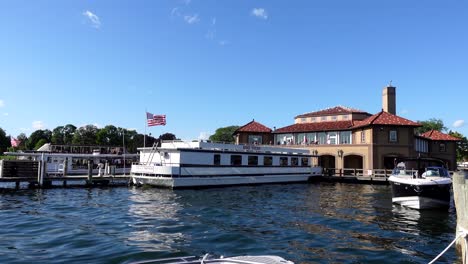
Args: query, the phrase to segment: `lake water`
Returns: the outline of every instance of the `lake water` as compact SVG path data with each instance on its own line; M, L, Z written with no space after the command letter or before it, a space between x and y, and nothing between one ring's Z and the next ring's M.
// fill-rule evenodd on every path
M23 190L0 194L0 263L127 263L150 259L188 255L200 256L206 253L228 256L252 254L256 255L267 254L277 255L297 263L427 263L442 251L454 238L456 223L455 210L421 212L391 205L390 186L349 184L314 183L305 184L248 186L194 190L173 190L150 188L123 187L95 189L75 188L39 190ZM438 263L462 263L452 247Z

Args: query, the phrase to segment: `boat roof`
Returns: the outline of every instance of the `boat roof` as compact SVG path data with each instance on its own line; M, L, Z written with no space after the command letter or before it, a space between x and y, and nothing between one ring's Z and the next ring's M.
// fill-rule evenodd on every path
M180 141L177 140L173 141L163 141L160 147L157 148L160 150L190 150L221 151L244 152L267 153L278 153L297 154L310 155L310 150L305 148L297 148L285 147L266 145L244 144L234 144L218 142L204 141ZM144 148L139 148L137 149L143 152L147 152L155 149L152 147L148 147Z

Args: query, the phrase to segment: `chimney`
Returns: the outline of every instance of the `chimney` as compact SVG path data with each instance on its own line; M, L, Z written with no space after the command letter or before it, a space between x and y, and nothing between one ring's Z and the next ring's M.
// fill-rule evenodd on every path
M391 114L396 115L396 88L392 86L391 87L391 84L386 87L384 87L382 97L382 105L383 111L387 112Z

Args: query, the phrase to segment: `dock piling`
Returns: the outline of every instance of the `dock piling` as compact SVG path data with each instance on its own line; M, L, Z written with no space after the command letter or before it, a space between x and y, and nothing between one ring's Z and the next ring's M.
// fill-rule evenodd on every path
M453 190L454 200L456 208L457 218L457 224L456 233L457 235L463 232L468 232L468 212L467 208L468 204L468 188L466 179L468 175L468 171L466 170L464 171L457 171L453 176ZM467 239L466 235L460 237L456 242L458 252L461 252L463 264L467 264Z

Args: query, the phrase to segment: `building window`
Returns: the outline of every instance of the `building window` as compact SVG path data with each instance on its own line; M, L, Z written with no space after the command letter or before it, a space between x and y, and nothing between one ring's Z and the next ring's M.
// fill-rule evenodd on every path
M249 135L248 138L248 143L251 144L260 144L264 143L262 141L262 136L258 135Z
M349 116L348 118L348 115L343 115L342 118L342 120L348 120Z
M288 157L280 157L280 166L288 166Z
M316 117L312 117L311 120L311 122L316 122Z
M273 160L272 156L264 156L264 166L272 166L273 162Z
M301 118L301 123L305 123L307 119L305 118Z
M335 132L329 132L327 136L327 144L333 144L331 145L337 144L337 133Z
M221 155L219 154L215 154L214 157L214 165L217 166L221 165Z
M365 131L361 131L361 142L363 143L367 142L366 141Z
M325 132L319 132L318 135L318 140L317 138L318 144L326 144L327 140L327 136Z
M398 141L397 132L396 130L390 130L389 133L389 142L396 142Z
M299 165L299 161L297 157L292 157L291 160L291 166L298 166Z
M242 164L242 156L240 155L231 155L231 165L234 166L241 166Z
M248 165L251 166L258 166L258 156L248 156Z
M340 144L352 144L351 139L351 131L344 131L340 132L339 136L339 140Z
M305 157L303 157L302 160L302 166L304 167L309 166L309 158Z
M322 116L321 119L321 121L326 121L327 120L327 116Z
M444 143L440 143L439 146L439 152L446 152L446 144Z
M338 120L337 119L337 116L333 116L330 118L334 121Z

